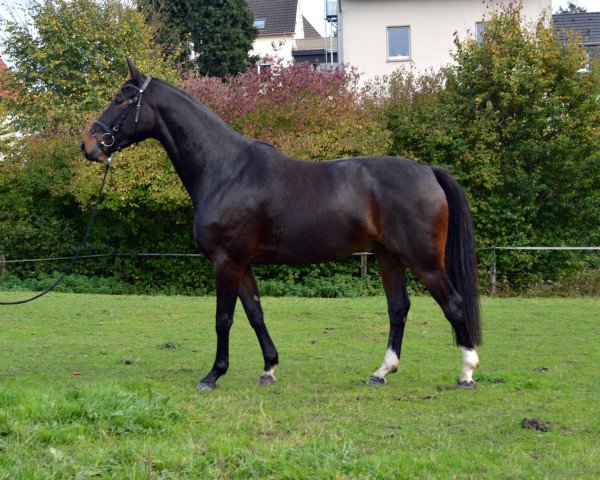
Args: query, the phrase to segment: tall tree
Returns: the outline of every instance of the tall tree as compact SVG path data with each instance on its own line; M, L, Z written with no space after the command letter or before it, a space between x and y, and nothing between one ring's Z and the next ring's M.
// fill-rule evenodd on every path
M584 13L588 11L583 7L579 6L577 1L569 1L566 7L560 7L557 11L558 14L573 13Z
M251 59L248 54L259 31L253 26L253 15L246 0L177 0L173 1L157 0L140 0L139 5L155 28L157 33L156 38L158 42L165 46L165 50L177 54L180 64L185 65L193 64L202 75L224 77L245 71Z
M152 33L143 15L120 0L43 0L30 2L29 19L15 18L7 23L4 38L4 51L12 63L12 74L7 80L9 87L21 93L6 100L7 108L20 125L36 129L65 123L79 129L77 119L103 108L114 92L115 86L122 82L127 73L125 56L132 57L146 72L172 79L176 78L173 63L156 53Z
M487 211L495 211L495 217L488 217L488 224L480 227L496 242L518 241L538 244L578 242L597 242L599 238L597 202L599 185L600 105L597 100L600 89L600 63L592 63L589 74L581 74L580 69L586 57L583 48L575 42L563 45L558 42L552 29L543 16L536 24L524 25L521 5L509 7L492 15L486 29L484 41L479 43L472 39L456 41L455 65L448 70L445 102L467 148L465 155L459 160L459 170L469 181L472 195L478 200L487 199Z
M581 74L581 67L586 58L584 49L574 41L565 45L558 42L545 16L536 23L524 23L521 5L515 4L491 15L482 42L477 42L475 38L456 39L455 63L440 75L417 78L409 72L398 71L391 76L389 90L383 98L388 102L385 112L389 128L393 136L392 153L419 158L425 162L448 166L468 191L474 214L479 242L484 245L596 244L600 239L600 173L600 104L597 99L600 92L600 62L591 62L589 73Z

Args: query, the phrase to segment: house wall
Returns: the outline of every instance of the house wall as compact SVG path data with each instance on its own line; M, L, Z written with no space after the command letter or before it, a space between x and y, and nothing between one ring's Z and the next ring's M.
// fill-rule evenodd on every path
M286 62L293 62L292 51L294 43L293 36L291 35L271 36L256 37L250 55L257 55L261 58L267 56L272 57L277 56L281 58ZM273 46L275 43L275 49Z
M285 34L260 36L255 39L250 55L257 55L261 58L266 56L271 57L276 56L283 59L285 64L293 62L292 50L295 44L295 39L304 39L304 32L302 14L300 2L298 2L296 7L295 22L295 31Z
M305 34L304 33L304 25L302 16L301 3L302 2L298 2L296 12L296 18L295 25L294 38L300 39L304 38Z
M437 69L451 62L450 51L454 49L453 37L455 31L462 38L475 31L475 24L484 19L490 8L481 0L341 0L342 11L340 20L343 32L342 40L343 44L342 61L357 67L366 79L378 75L389 74L400 66L413 64L418 71L423 71L429 68ZM387 26L410 26L410 39L411 53L410 60L387 60ZM536 20L545 9L550 17L551 7L551 0L523 0L524 17Z

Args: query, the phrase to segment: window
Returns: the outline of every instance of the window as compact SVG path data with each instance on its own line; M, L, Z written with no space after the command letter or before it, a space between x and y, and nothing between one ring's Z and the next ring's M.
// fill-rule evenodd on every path
M482 43L483 39L483 33L486 29L487 26L485 22L477 22L476 25L476 39L477 43Z
M325 5L326 13L326 17L329 18L333 17L337 17L338 13L338 4L337 0L326 0L326 7Z
M272 66L272 62L268 60L265 59L256 63L258 73L269 73L271 70Z
M390 60L404 60L410 58L410 26L401 26L399 27L387 27L387 34L388 58Z
M590 61L591 57L589 51L585 51L585 60L583 61L580 69L578 69L578 73L590 73Z
M265 29L265 25L266 19L255 19L254 22L254 27L260 30L264 30Z

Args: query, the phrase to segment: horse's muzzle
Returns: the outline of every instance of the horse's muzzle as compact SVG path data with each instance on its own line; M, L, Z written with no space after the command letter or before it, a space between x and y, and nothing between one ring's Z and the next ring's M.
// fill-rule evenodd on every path
M93 136L89 135L91 138L86 137L82 142L80 147L83 154L87 160L100 163L106 163L108 156L98 144L96 140Z

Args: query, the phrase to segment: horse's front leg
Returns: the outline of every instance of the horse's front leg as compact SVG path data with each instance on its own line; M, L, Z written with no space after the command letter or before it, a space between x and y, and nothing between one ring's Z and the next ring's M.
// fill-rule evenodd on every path
M217 300L216 315L217 349L214 364L211 370L198 384L196 388L199 390L213 390L219 377L225 374L229 365L229 334L233 321L234 312L238 294L241 277L244 267L237 265L225 258L214 261L216 281Z

